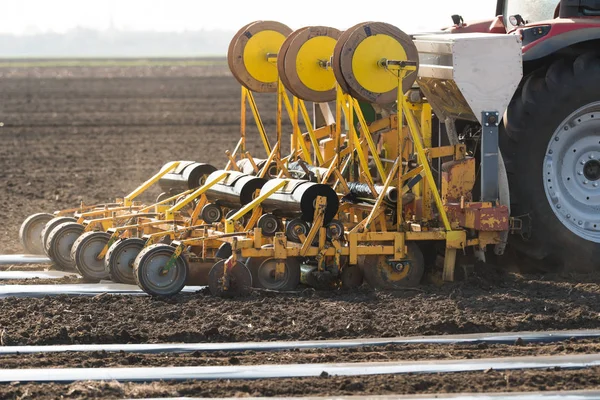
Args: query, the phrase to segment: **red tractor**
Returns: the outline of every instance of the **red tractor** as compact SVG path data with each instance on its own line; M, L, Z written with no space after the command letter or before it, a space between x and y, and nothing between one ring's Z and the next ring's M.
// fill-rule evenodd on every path
M497 0L496 17L485 21L465 23L459 15L453 16L454 26L445 30L457 33L476 32L520 35L522 41L523 63L523 78L504 116L499 141L509 179L511 213L517 224L509 243L516 249L531 257L545 261L545 265L563 267L568 271L588 271L600 268L600 0L541 0Z

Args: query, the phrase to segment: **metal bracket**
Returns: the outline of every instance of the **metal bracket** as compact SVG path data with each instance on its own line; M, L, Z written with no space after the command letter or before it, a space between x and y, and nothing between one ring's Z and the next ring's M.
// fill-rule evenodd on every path
M483 111L482 116L481 163L481 201L486 202L491 202L495 204L499 197L498 162L499 153L498 136L500 116L497 111Z

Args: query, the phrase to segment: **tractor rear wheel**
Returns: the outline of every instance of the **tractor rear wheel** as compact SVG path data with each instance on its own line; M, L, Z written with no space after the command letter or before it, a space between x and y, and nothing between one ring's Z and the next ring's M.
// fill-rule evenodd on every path
M502 152L505 156L511 194L511 212L513 216L520 216L524 225L523 235L512 235L511 241L516 249L538 260L544 260L548 268L580 272L587 272L599 268L600 242L600 174L600 55L590 51L573 59L559 59L525 77L521 86L513 98L504 119L505 131L500 140Z

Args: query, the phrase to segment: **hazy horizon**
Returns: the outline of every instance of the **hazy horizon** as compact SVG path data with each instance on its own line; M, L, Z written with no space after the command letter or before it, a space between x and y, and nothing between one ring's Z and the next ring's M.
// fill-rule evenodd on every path
M461 14L465 20L474 20L492 16L495 10L495 0L431 0L424 11L418 3L392 2L383 7L365 7L365 3L356 1L337 2L317 0L305 0L298 4L267 0L213 2L186 0L153 1L129 0L20 0L4 4L0 29L0 58L23 57L185 57L225 56L229 42L237 30L248 23L257 20L276 20L294 29L312 25L330 26L343 30L359 22L370 21L388 22L409 33L437 29L451 25L451 14Z

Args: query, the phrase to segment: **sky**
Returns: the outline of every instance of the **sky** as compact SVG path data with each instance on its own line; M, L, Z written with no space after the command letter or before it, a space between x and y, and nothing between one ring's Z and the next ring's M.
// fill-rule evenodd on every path
M466 21L493 16L496 0L396 0L387 2L362 0L303 0L296 2L289 0L80 0L3 0L0 15L0 33L27 34L50 32L63 32L77 28L89 28L103 31L112 27L121 30L147 31L222 30L237 30L247 23L257 20L275 20L283 23L294 29L311 25L324 25L343 30L359 22L372 21L388 22L408 32L436 29L451 24L451 14L461 14Z

